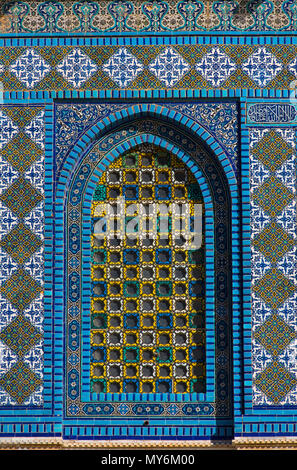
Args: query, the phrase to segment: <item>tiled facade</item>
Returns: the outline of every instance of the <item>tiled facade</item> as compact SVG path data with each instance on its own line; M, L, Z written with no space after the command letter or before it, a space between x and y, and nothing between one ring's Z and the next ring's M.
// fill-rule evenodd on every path
M296 139L297 113L295 93L297 75L296 2L274 0L247 7L232 1L134 1L92 2L4 2L0 24L0 79L3 89L0 110L0 311L0 436L76 439L202 439L259 436L296 436L297 387L296 170ZM200 251L185 250L159 238L149 245L122 241L116 246L103 238L99 244L94 235L99 207L106 202L113 202L116 196L125 196L127 202L199 202L203 208L203 242Z

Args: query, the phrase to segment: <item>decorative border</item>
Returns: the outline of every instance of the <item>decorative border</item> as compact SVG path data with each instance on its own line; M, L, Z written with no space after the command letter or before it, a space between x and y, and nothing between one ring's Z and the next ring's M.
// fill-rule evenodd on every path
M295 29L295 13L293 1L269 1L259 2L254 5L230 1L226 2L222 1L203 2L195 0L190 0L151 1L147 2L143 0L123 1L119 0L104 2L93 1L72 3L66 0L58 2L43 2L39 0L32 5L28 2L20 2L15 5L5 2L1 9L4 14L2 21L2 34L69 34L110 34L121 33L148 34L190 32L220 32L229 33L235 31L242 33L248 31L260 32L270 31L287 32ZM29 24L32 17L33 23Z
M275 37L269 38L257 37L195 38L189 37L152 38L141 37L113 38L60 38L53 41L49 38L0 40L0 71L4 89L4 99L17 96L26 100L27 91L34 90L39 98L109 98L113 96L120 98L160 98L164 96L180 98L188 96L192 98L207 97L269 97L284 98L290 96L290 88L297 75L296 62L296 37ZM119 60L130 64L125 73L127 79L115 75ZM174 76L169 77L166 64L175 66ZM34 74L28 71L28 66L33 63L35 68ZM74 64L82 64L79 72L75 71ZM258 67L266 63L265 74ZM141 53L146 46L148 55ZM212 63L217 66L214 74ZM138 76L133 70L138 67ZM178 62L172 62L173 55Z

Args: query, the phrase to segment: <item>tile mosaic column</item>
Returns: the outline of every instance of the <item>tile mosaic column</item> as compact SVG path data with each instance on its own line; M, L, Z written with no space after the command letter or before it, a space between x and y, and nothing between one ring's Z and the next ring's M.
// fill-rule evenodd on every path
M297 405L297 383L296 350L297 341L296 240L297 236L296 215L296 146L294 129L279 128L267 129L251 129L250 134L251 233L252 259L252 307L253 335L254 405Z
M41 405L43 401L42 392L43 360L43 267L44 213L43 209L44 175L44 106L17 106L3 105L0 110L0 148L1 152L0 163L0 310L0 405Z

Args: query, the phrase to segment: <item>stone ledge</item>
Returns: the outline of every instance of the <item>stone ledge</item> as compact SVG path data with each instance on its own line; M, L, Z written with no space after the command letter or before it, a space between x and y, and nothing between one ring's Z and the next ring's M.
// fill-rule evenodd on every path
M213 442L211 441L187 441L183 440L173 441L161 441L145 440L141 441L135 440L115 440L111 441L104 440L100 441L88 440L64 440L60 438L38 439L40 438L0 438L0 450L46 450L87 449L96 449L100 450L107 449L170 449L172 450L181 448L189 450L193 449L202 450L210 450L214 449L219 450L284 450L288 449L297 450L297 439L288 437L280 438L258 438L237 438L232 441Z

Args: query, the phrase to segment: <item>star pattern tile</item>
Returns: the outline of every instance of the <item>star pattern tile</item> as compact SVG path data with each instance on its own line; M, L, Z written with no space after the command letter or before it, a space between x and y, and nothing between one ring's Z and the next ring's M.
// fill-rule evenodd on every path
M64 78L66 80L75 88L80 88L82 84L88 80L98 69L97 65L79 48L75 48L70 52L56 68L58 72L60 72Z
M165 51L160 53L153 62L149 64L149 69L157 78L163 82L166 86L171 87L177 83L190 69L190 66L186 60L176 51L173 48L169 47Z
M223 84L236 69L236 65L230 57L218 47L213 47L196 65L196 70L207 80L214 86L217 87Z
M102 67L102 70L109 75L116 84L121 87L125 87L129 85L139 74L144 68L142 63L126 48L122 47L105 62Z
M276 77L283 67L282 63L265 47L261 47L254 52L243 64L242 67L243 71L247 73L254 82L261 87L265 87L270 81Z
M14 75L29 88L33 88L49 73L51 68L47 62L33 49L27 49L15 62L11 64L10 68L10 72Z

